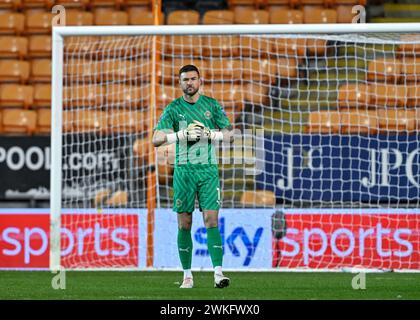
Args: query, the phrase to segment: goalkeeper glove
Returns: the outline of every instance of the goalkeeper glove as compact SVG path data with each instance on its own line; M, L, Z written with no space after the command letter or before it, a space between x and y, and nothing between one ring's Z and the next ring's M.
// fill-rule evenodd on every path
M183 140L192 141L198 141L201 137L203 132L201 127L198 124L194 123L190 123L187 128L179 131L176 134L178 141L185 141Z
M214 131L205 126L204 124L196 120L194 120L194 122L202 131L202 133L203 137L212 140L210 141L223 140L223 133L218 131Z

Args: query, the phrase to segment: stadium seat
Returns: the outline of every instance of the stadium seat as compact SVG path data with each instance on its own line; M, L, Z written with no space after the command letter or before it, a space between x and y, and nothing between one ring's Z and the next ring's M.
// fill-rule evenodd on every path
M126 81L135 79L136 73L136 67L137 67L135 62L130 60L111 59L107 59L102 61L101 70L100 76L102 80L107 81L126 80Z
M33 35L28 37L28 56L31 58L49 58L51 57L52 47L52 37L47 35Z
M245 101L254 105L266 106L269 105L269 97L268 93L269 93L270 86L266 84L259 84L251 82L245 85L244 88Z
M127 9L129 21L130 26L131 25L154 25L154 18L153 11L152 11L147 7L130 7ZM161 19L159 23L162 25L164 24L164 14L160 14L160 19Z
M418 34L404 34L400 35L400 37L401 42L398 47L397 52L402 56L415 56L419 55L420 51L420 35Z
M105 101L104 101L109 107L114 107L138 108L146 105L150 96L150 90L149 86L138 86L118 84L109 84L106 86Z
M339 133L340 129L340 113L333 111L314 111L309 114L308 122L305 129L307 133L316 134L330 134Z
M379 109L378 112L378 116L379 128L382 133L399 132L410 133L415 131L417 127L416 110L388 109Z
M420 82L420 57L417 57L405 56L401 58L401 75L402 77L401 82L403 83Z
M96 8L100 8L100 9L108 7L114 7L119 10L125 0L90 0L90 6L95 9Z
M127 206L128 202L128 192L126 191L119 190L115 192L105 201L106 206L112 207L116 207Z
M27 56L28 50L28 40L26 37L6 36L0 36L0 58L8 58L23 59Z
M110 197L112 191L111 190L107 188L103 188L96 191L93 200L93 206L96 208L100 208L104 205L106 200Z
M51 34L52 26L52 20L53 14L49 12L37 11L27 11L25 15L25 32L28 34Z
M269 23L274 24L302 24L303 22L303 12L300 10L284 8L285 7L270 7L269 12Z
M63 5L66 9L66 25L68 25L67 21L68 17L68 13L72 10L69 8L74 8L86 10L89 6L90 2L90 0L55 0L55 4L58 5Z
M241 205L245 206L246 207L274 207L276 204L276 199L275 195L272 191L264 190L257 190L255 191L244 191L241 196L240 201Z
M25 83L29 78L30 68L30 64L28 61L12 60L0 60L0 82L8 82Z
M72 111L67 110L63 110L63 125L62 129L63 133L69 133L73 132L74 118L76 111L70 110Z
M259 10L253 9L248 9L234 10L234 23L237 24L268 24L269 22L269 16L268 11L264 10Z
M107 134L106 133L108 129L107 112L103 111L95 111L91 110L75 109L71 114L72 127L71 128L73 132L78 133L94 132L103 134Z
M300 5L307 6L323 6L325 0L300 0Z
M167 17L167 24L170 25L195 25L199 24L200 15L199 12L192 10L177 10L170 12Z
M5 35L19 35L23 33L25 28L25 15L21 13L5 11L3 12L0 11L0 34Z
M266 83L274 83L277 79L277 77L291 79L296 78L297 74L297 64L295 59L281 58L275 59L242 59L242 76L245 81L254 81Z
M303 9L303 20L305 24L322 24L327 23L332 24L337 23L337 13L335 9L327 9L316 7L309 6L305 6Z
M97 61L78 59L69 59L68 63L64 64L64 79L67 83L72 82L91 82L95 81L100 78L102 64L101 61Z
M229 10L209 10L204 13L202 21L203 24L214 24L212 25L221 24L233 24L234 22L234 15L233 11Z
M352 21L355 16L352 12L353 5L339 5L336 7L337 15L337 23L352 23Z
M158 108L163 108L165 107L171 102L175 99L181 96L182 92L178 87L171 85L161 85L158 87L157 98L157 104Z
M149 9L150 9L151 6L153 2L153 0L122 0L125 6L128 7L132 6L136 6L141 7L139 6L145 7Z
M21 7L21 1L23 0L0 0L0 10L9 9L16 11Z
M420 86L416 85L412 84L414 85L408 85L408 100L406 106L406 107L411 108L418 108L420 111ZM419 120L420 122L420 117Z
M218 82L225 81L241 81L241 73L242 65L240 59L230 59L226 58L224 59L212 59L207 62L206 70L207 74L206 80Z
M173 165L175 161L175 143L170 145L166 145L158 147L156 151L157 155L158 178L160 184L167 185L172 181L174 168Z
M49 10L53 6L55 1L53 0L21 0L21 7L24 9L45 8Z
M128 15L125 11L107 10L97 10L99 11L95 11L94 18L94 24L97 25L128 25Z
M308 39L296 38L275 38L270 41L272 46L271 51L277 55L290 55L298 57L305 57L307 50L307 46L306 44Z
M364 84L346 84L339 87L338 98L338 104L340 108L365 108L370 106L370 98L371 96L369 90L369 86Z
M264 7L268 7L269 9L277 7L285 7L289 6L293 7L294 0L260 0L262 4ZM301 0L297 0L295 1L299 1Z
M103 86L98 84L92 84L88 85L84 84L78 85L75 84L70 86L63 86L63 108L75 108L82 107L99 108L102 104L103 98L105 91Z
M51 131L51 109L43 108L41 108L36 111L37 113L37 121L36 134L48 135Z
M242 94L241 85L229 83L213 83L204 87L204 94L213 98L217 100L223 107L228 108L234 108L238 110L241 110L243 106L243 99Z
M367 79L370 81L379 82L383 81L388 82L392 82L397 83L401 75L401 61L391 58L383 58L375 60L369 62L368 67L368 72Z
M240 52L240 40L238 36L210 36L206 37L203 37L202 42L202 55L209 57L215 56L222 57L234 57L239 56Z
M277 39L269 39L251 35L249 36L240 36L240 51L239 53L241 57L257 57L262 58L267 57L271 52L272 43Z
M149 139L147 138L139 138L134 141L133 146L133 153L135 157L135 161L138 165L142 165L147 162L147 158L150 152L150 146L151 144Z
M16 135L15 134L19 135L24 134L31 135L35 132L36 128L36 119L37 115L35 111L31 110L17 109L4 109L2 112L2 121L3 133Z
M405 107L407 104L409 92L409 87L402 85L385 84L377 83L372 83L370 86L370 93L371 97L370 98L372 105L379 107Z
M33 103L32 108L50 108L51 106L51 84L40 84L36 83L38 84L34 84Z
M108 119L108 133L112 134L118 134L122 133L126 134L133 133L140 133L144 132L147 128L147 115L144 114L144 112L129 110L117 110L110 113Z
M0 107L16 107L23 108L27 109L32 106L33 102L33 87L29 85L6 84L0 85Z
M363 111L359 110L350 110L347 112L341 112L340 117L340 132L344 134L376 134L378 129L378 117L376 111L368 110Z
M51 81L51 72L52 74L51 60L49 59L36 59L31 61L31 66L30 81L33 82L45 82L50 83Z
M188 35L184 36L169 36L161 37L161 45L162 51L168 56L172 57L175 55L195 55L200 56L200 47L201 37L195 36L191 36Z
M75 10L69 9L70 10L66 10L66 25L71 26L87 26L94 25L94 17L92 12L86 11Z
M70 58L82 59L85 58L95 56L98 54L97 47L98 49L99 42L97 37L87 36L80 37L74 36L64 37L64 55Z

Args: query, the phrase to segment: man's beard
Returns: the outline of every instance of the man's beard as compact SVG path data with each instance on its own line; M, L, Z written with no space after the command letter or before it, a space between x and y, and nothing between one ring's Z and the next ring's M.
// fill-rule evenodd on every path
M198 89L195 89L193 87L190 87L186 88L184 91L183 89L184 94L185 94L191 97L195 95L198 91L200 89L196 88ZM192 88L195 90L191 91L187 91L191 88Z

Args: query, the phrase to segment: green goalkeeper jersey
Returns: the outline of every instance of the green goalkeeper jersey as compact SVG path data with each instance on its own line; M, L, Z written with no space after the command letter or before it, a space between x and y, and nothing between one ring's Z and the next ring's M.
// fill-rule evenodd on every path
M177 98L166 107L157 124L154 129L163 131L171 129L175 132L184 129L195 120L197 120L204 124L208 129L223 129L231 125L224 110L217 100L201 94L196 104L191 104L185 101L183 97ZM175 167L194 170L209 167L217 167L217 161L214 148L211 142L203 139L197 142L185 141L179 141L176 145L176 158Z

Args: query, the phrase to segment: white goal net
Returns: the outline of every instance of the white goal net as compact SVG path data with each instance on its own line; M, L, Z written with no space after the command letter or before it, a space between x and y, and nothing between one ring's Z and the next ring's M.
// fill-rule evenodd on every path
M328 268L329 257L333 267L364 266L382 268L411 268L416 266L415 257L404 260L408 251L419 249L419 236L403 230L420 231L418 214L409 214L419 209L420 185L420 36L414 33L280 34L100 36L64 36L62 108L63 112L61 169L62 174L61 207L63 211L61 225L67 229L61 236L62 264L68 267L138 267L138 255L147 260L149 254L156 255L151 240L161 237L154 230L152 210L172 208L172 178L174 167L174 145L159 148L155 154L149 143L153 128L166 105L182 94L178 84L178 71L183 65L194 64L199 68L203 83L200 92L219 100L236 130L235 143L217 146L223 208L258 208L290 210L290 216L286 215L287 227L306 231L310 218L315 221L303 236L308 254L302 253L302 264L288 258L300 240L291 234L278 244L274 235L272 246L263 249L285 258L272 266ZM369 250L379 238L372 239L368 226L384 227L380 253L365 256L372 264L345 255L350 250ZM324 234L332 233L335 245L323 251L324 235L316 230L318 223L323 225ZM307 212L322 212L338 211L316 219ZM281 233L284 224L273 223L273 234ZM377 210L393 209L403 211L386 215ZM384 260L390 251L394 257L391 265ZM334 230L356 230L350 237L346 231L335 234ZM140 220L147 231L145 235L139 231ZM324 260L309 260L321 252ZM176 255L176 251L168 251L163 255ZM144 216L137 216L138 210L144 210Z

